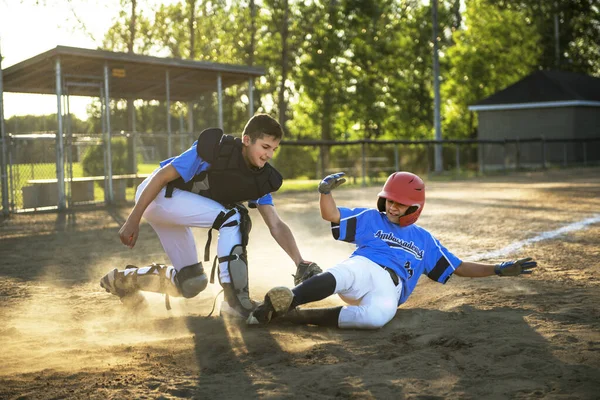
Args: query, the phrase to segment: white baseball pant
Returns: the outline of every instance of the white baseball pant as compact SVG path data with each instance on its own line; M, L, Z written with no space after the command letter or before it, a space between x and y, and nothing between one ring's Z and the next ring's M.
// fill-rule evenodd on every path
M176 271L198 262L198 255L195 241L191 227L210 228L219 214L227 210L224 206L213 200L184 190L174 189L171 198L165 198L165 188L163 188L145 211L143 216L156 232L165 251ZM240 216L237 212L224 222L239 221L235 226L223 227L218 231L217 253L218 257L228 256L235 245L241 244ZM220 264L220 280L224 283L231 282L226 261ZM151 177L151 175L139 185L136 192L135 200L136 203Z
M388 323L395 316L402 289L402 283L395 286L388 272L372 261L362 256L355 256L339 263L326 271L335 276L336 282L335 293L339 295L342 300L350 305L343 307L339 315L338 326L344 328L378 329Z

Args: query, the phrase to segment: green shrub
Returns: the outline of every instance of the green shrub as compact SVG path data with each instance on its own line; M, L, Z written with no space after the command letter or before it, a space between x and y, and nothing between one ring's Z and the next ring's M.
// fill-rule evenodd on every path
M83 158L82 163L84 176L102 176L106 175L104 167L104 146L94 146L90 149L89 149ZM112 174L115 175L126 174L127 172L128 160L127 143L125 138L116 138L111 141Z
M315 176L317 158L318 156L318 151L308 146L292 146L288 145L280 147L273 160L272 164L282 175L286 179L293 179L301 177L306 177L310 178Z

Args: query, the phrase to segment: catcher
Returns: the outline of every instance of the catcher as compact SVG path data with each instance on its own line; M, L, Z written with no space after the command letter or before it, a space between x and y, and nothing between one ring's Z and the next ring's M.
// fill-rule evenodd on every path
M225 134L219 129L205 129L188 150L177 156L166 160L137 188L134 207L119 232L121 243L133 249L138 238L142 215L156 232L172 265L154 264L140 268L130 265L123 269L113 269L102 278L100 284L107 291L117 296L125 303L135 306L144 299L138 291L148 291L166 294L166 302L169 309L169 296L194 297L206 288L209 281L203 266L199 261L191 227L209 228L208 242L205 247L205 262L210 260L209 249L213 229L218 230L217 255L213 264L211 282L217 265L219 281L223 289L225 299L221 308L221 313L247 318L257 304L249 296L247 250L251 222L247 209L242 203L247 201L250 208L257 208L272 236L297 266L293 283L298 284L321 271L318 265L303 259L291 231L276 212L271 193L277 191L282 186L282 175L268 163L279 146L283 133L279 123L267 114L257 114L247 122L241 139Z
M422 275L443 284L453 275L464 277L515 276L529 273L537 264L529 258L505 262L495 265L462 261L450 252L426 230L415 224L423 209L425 202L425 185L419 177L409 172L396 172L389 177L378 196L377 208L338 208L330 191L345 182L342 173L327 176L319 185L321 217L331 223L333 237L338 240L354 243L358 246L350 257L325 272L311 278L290 290L285 287L276 287L267 292L263 303L256 308L247 320L247 324L265 324L275 317L295 323L350 328L375 329L382 327L394 317L398 306L406 301ZM343 307L302 309L296 307L303 304L320 300L337 293L348 305Z

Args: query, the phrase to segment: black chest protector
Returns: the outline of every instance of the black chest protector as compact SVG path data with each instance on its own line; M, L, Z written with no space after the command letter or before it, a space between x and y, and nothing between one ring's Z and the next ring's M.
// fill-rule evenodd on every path
M193 177L189 182L185 182L181 177L167 184L166 197L171 197L173 188L177 188L195 193L214 200L225 205L251 200L255 200L269 193L277 191L282 186L282 175L273 167L267 163L260 170L252 170L246 165L242 153L242 140L229 135L225 135L221 129L211 128L201 132L197 142L197 153L200 158L210 164L210 168Z

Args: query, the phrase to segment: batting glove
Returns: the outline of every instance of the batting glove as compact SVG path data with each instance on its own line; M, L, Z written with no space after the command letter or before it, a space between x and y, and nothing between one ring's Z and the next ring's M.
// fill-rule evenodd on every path
M500 263L495 266L495 273L500 276L517 276L523 274L531 274L532 270L530 269L537 267L537 262L532 260L533 259L529 257L513 261L508 261Z
M322 272L322 270L316 263L308 261L303 261L298 264L295 276L293 274L294 280L294 284L297 285L318 274Z
M318 191L323 194L330 194L331 191L336 188L342 184L346 182L346 179L342 177L346 174L343 171L338 173L332 174L327 176L320 182L318 187Z

